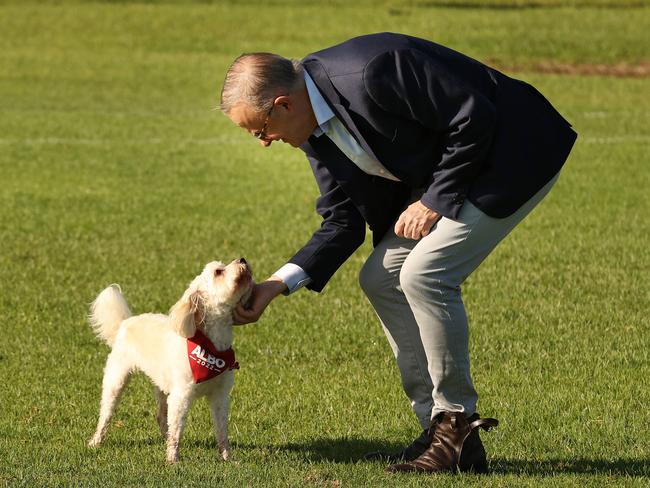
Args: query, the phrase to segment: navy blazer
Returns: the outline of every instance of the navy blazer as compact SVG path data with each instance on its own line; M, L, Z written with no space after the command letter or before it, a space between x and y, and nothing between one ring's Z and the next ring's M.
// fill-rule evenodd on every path
M350 161L327 136L312 137L300 147L307 155L321 193L316 205L317 211L323 218L322 225L290 261L305 270L312 280L308 288L319 292L338 268L364 242L366 222L371 229L375 246L395 221L413 189L423 188L422 204L444 216L455 219L466 198L488 215L498 218L508 217L548 182L562 167L576 139L570 125L536 89L524 82L509 77L471 58L433 42L400 34L383 33L358 37L309 55L302 60L302 64L335 114L365 151L398 178L399 182L367 174Z

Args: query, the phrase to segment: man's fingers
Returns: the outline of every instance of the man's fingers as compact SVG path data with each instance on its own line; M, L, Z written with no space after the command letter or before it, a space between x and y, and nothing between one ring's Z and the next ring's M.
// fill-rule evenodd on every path
M395 226L394 230L395 234L399 237L403 237L404 227L404 222L401 216L396 223Z
M233 312L233 316L235 323L240 325L249 323L254 322L258 319L257 314L254 310L247 310L239 303Z
M408 216L404 219L403 234L404 238L412 239L416 231L416 224L414 220L409 216Z
M411 220L408 225L404 233L406 237L410 239L415 240L420 239L421 235L422 224L416 220Z
M396 235L400 237L416 240L426 236L431 232L432 228L441 217L438 213L427 208L419 201L413 203L401 214L396 223L394 229Z
M395 234L400 237L416 240L426 236L430 233L432 228L441 216L434 212L430 212L425 216L415 213L409 208L401 214L394 227Z
M242 325L248 322L240 315L236 309L233 313L233 319L235 324L238 325Z
M420 233L421 237L424 237L430 234L435 224L436 223L426 222L422 225L421 231Z

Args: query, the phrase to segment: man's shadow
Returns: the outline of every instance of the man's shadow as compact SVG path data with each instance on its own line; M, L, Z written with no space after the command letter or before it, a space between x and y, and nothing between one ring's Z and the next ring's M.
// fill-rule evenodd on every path
M644 476L650 476L650 459L616 458L611 459L573 458L530 459L497 457L489 458L490 472L494 474L507 474L545 476L554 476L560 474L601 474L624 475L637 477ZM392 443L380 440L357 438L341 438L335 439L322 438L287 444L271 448L283 451L294 452L310 461L317 462L326 461L338 463L352 463L364 462L364 453L377 451L390 452L399 451L404 445L397 443ZM246 446L241 445L238 447L251 448L262 446Z

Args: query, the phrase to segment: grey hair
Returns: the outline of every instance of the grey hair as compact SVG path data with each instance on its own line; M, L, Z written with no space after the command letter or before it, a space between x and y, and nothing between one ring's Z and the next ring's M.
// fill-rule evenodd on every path
M299 60L291 60L275 54L261 52L259 53L245 53L236 58L227 71L221 94L220 108L224 113L229 114L232 108L239 103L245 103L254 110L261 113L270 110L276 97L282 95L287 95L296 91L304 85L303 68Z

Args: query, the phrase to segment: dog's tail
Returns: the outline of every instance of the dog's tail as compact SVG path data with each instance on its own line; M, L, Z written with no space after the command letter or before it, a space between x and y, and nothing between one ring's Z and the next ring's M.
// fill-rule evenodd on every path
M121 292L119 285L114 284L104 289L92 304L89 319L91 325L98 337L102 339L105 343L112 347L119 329L121 322L132 315L128 305L124 297Z

